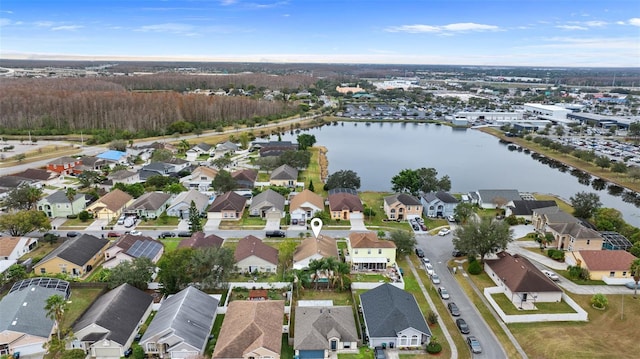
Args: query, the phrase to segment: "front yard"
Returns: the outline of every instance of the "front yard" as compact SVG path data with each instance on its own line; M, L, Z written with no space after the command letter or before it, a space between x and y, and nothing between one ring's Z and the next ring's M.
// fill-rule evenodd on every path
M541 302L535 303L537 310L519 310L509 299L503 292L498 294L493 294L492 297L504 312L508 315L538 314L548 314L571 313L577 313L574 309L565 302L549 302L545 303Z

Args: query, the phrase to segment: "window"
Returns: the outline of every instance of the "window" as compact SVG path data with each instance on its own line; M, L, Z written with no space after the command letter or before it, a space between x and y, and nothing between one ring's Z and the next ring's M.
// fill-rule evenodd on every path
M609 277L614 277L615 275L615 273L616 272L612 271L609 273Z
M358 249L355 249L354 252L354 254L358 254Z
M367 252L367 254L371 254L371 249L368 249Z
M626 277L627 276L627 272L625 271L623 271L622 274L623 277Z
M40 269L41 274L46 274L46 270L44 267Z
M590 239L588 239L586 243L588 246L590 243Z
M378 249L378 254L382 254L382 249Z
M411 338L411 345L413 346L417 346L418 344L418 337L417 335L413 335Z

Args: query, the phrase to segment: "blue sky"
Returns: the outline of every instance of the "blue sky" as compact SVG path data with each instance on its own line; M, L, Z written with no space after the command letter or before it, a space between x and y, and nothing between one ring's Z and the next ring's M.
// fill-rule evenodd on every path
M640 66L640 0L305 0L1 0L0 5L0 58L65 58L155 60L235 61L366 63L559 66Z

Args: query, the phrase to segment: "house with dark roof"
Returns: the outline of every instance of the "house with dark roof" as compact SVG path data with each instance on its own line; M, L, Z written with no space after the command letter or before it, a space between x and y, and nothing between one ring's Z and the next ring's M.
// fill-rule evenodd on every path
M187 188L191 189L195 189L201 191L207 191L211 190L211 186L212 182L218 174L218 170L210 167L204 166L199 166L188 176L186 176L181 179L181 183Z
M87 211L93 214L94 218L105 219L108 221L118 218L123 212L127 205L133 202L133 197L119 189L115 189L101 197L93 203L87 207Z
M244 273L262 272L273 273L277 271L278 261L278 250L275 248L265 244L258 238L252 235L248 235L240 240L238 242L234 255L238 271Z
M602 280L609 284L614 284L621 285L633 280L633 276L629 269L633 261L637 258L629 252L622 250L581 250L569 252L565 256L565 262L570 265L577 266L588 270L593 280Z
M104 159L99 158L95 156L84 156L80 158L81 165L76 168L81 172L86 170L91 171L100 171L102 167L107 163Z
M209 205L209 196L193 189L179 194L170 202L166 210L168 216L174 217L178 217L182 219L189 219L189 211L192 200L201 215L205 214Z
M504 251L497 253L497 259L486 259L484 263L484 269L487 274L494 282L498 286L503 289L506 296L516 307L526 309L535 309L535 302L560 302L562 299L562 290L558 286L527 259L516 254L512 255Z
M250 189L254 188L257 179L258 173L255 169L243 169L241 170L237 170L231 173L232 177L235 181L238 189Z
M514 216L525 220L532 221L533 213L534 209L544 208L557 207L556 201L552 200L516 200L506 206L505 213L505 217Z
M47 299L54 295L61 295L66 301L70 295L69 283L60 279L50 278L32 278L20 281L14 284L9 291L0 301L0 355L7 355L12 356L17 353L24 357L42 358L47 351L43 346L49 341L50 337L55 330L54 321L48 317L45 308Z
M301 242L296 248L293 257L293 269L306 269L309 267L309 263L313 260L319 260L330 257L339 258L336 240L334 238L323 235L318 235L318 237L308 237Z
M392 241L380 240L375 232L351 232L347 241L348 256L347 261L351 263L354 270L364 271L383 270L393 266L396 262L396 244Z
M66 192L62 190L59 190L41 199L37 203L38 210L43 211L49 218L64 217L66 218L69 215L76 215L86 208L86 201L84 193L76 193L71 200L67 197Z
M82 164L81 160L72 157L66 156L61 157L50 161L47 165L47 170L61 174L72 175L70 174L78 173L76 167L78 167Z
M306 189L291 198L289 206L289 211L292 225L306 225L307 220L310 220L315 214L324 210L324 199L319 195L307 189Z
M106 180L103 185L112 186L117 183L129 184L133 184L141 182L140 174L137 172L126 170L121 170L110 173L107 177L107 182Z
M256 142L251 145L251 150L258 150L261 158L262 157L279 156L283 153L287 151L294 151L298 149L298 145L289 141L271 141L269 142Z
M190 248L195 249L216 248L220 248L224 241L224 239L214 234L207 235L203 232L196 232L192 233L191 237L181 240L179 244L178 243L178 248Z
M513 201L518 200L522 200L522 198L517 190L513 189L486 189L475 191L478 195L478 205L482 208L486 209L490 209L503 208L509 204Z
M110 244L110 246L104 252L105 261L102 267L111 269L121 263L127 261L131 261L136 258L146 257L156 264L163 254L164 252L164 246L159 240L146 236L139 235L125 234L116 241Z
M459 202L456 198L449 193L444 191L438 191L436 192L423 193L420 197L420 201L423 207L423 213L429 218L454 216L455 209Z
M135 215L139 218L146 218L153 219L157 218L166 210L169 205L172 195L168 193L160 192L147 192L135 200L125 208L125 214L130 215Z
M206 155L210 157L214 155L214 148L210 145L203 142L196 145L191 148L185 152L187 162L188 161L196 161L200 155Z
M68 239L58 247L52 251L41 260L34 266L34 273L39 274L59 274L63 273L75 277L81 277L87 274L103 260L105 251L109 245L109 240L104 238L99 238L88 234L84 234L78 237Z
M580 250L600 250L603 245L603 239L598 232L585 226L580 223L556 223L554 224L546 224L547 231L553 235L554 241L551 245L557 248L571 251Z
M570 223L579 223L580 221L569 213L565 212L556 206L552 207L546 207L533 209L532 218L532 224L537 232L544 233L548 231L547 225L551 224Z
M269 182L272 186L295 187L297 184L298 174L298 170L286 164L284 164L279 167L273 170L271 174Z
M385 345L390 348L411 348L418 349L429 343L432 334L418 305L413 295L388 283L383 284L360 295L361 307L370 348Z
M328 195L329 208L330 214L332 219L341 220L350 220L352 216L363 218L363 212L364 208L362 202L357 194L355 194L351 191L343 191L345 192L338 191L332 192L330 191Z
M420 200L411 195L403 193L399 193L384 197L383 204L383 209L388 219L402 221L410 218L421 217L423 210L423 206Z
M296 357L304 359L322 359L330 357L330 353L350 352L358 347L358 333L356 327L353 310L352 306L330 306L326 307L308 306L297 306L295 309L295 326L294 341L293 345Z
M22 185L29 185L33 187L40 188L53 183L60 175L57 173L42 169L30 168L21 172L15 173L10 176L4 176L0 178L0 188L4 187L5 188L12 189Z
M82 315L73 326L73 332L76 339L70 343L70 349L83 349L92 358L117 359L125 356L125 351L130 348L138 331L151 312L153 301L152 296L130 285L125 283L100 296Z
M282 342L284 309L284 301L278 300L268 300L264 301L233 301L229 304L211 359L225 359L236 358L240 359L263 358L280 359Z
M216 315L219 301L213 297L191 286L190 286L175 294L170 296L162 302L161 306L139 342L147 355L162 358L185 358L194 356L203 355L211 332Z
M207 210L207 215L208 219L237 220L241 219L243 215L247 200L246 198L232 191L231 191L216 197Z
M249 216L258 216L262 218L266 218L268 213L271 218L280 218L284 217L285 198L279 193L271 189L266 190L253 197L251 205L249 207Z
M226 153L233 154L237 151L238 151L239 147L238 145L230 141L225 141L225 142L217 144L214 151L215 155L215 157L219 157L228 154Z
M174 166L163 162L153 162L149 164L142 167L138 173L139 173L140 180L145 181L150 178L156 176L169 176L175 172L173 172Z

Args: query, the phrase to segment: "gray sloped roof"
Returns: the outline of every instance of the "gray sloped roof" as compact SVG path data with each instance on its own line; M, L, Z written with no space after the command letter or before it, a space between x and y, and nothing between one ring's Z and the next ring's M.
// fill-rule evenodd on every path
M297 180L298 174L298 170L288 165L284 164L283 165L273 170L273 171L270 177L271 180Z
M432 192L424 193L422 196L428 204L429 203L436 201L434 200L439 200L444 203L449 203L454 204L459 202L457 199L447 192L443 191L440 191L436 192Z
M207 195L203 194L196 190L191 190L179 193L172 201L169 208L184 203L189 206L192 199L196 205L196 209L202 210L208 206L208 202L209 198Z
M54 203L62 203L66 204L70 202L64 191L60 190L59 190L55 192L44 198L49 203L53 204ZM73 201L74 201L80 198L84 198L85 195L81 193L77 193L74 197Z
M426 334L431 336L431 332L421 312L413 295L388 283L385 283L360 295L364 319L369 333L370 337L396 337L398 332L402 331L408 328L413 328Z
M83 234L82 236L75 238L66 240L65 242L42 259L41 264L55 257L58 257L72 263L80 266L84 265L104 247L109 243L109 240L105 238L100 238L87 234Z
M330 349L329 337L339 337L341 342L352 342L357 341L357 331L353 313L352 307L348 306L335 306L331 307L297 307L295 313L295 326L294 349L299 350L311 350Z
M171 194L167 193L159 192L149 192L144 194L137 199L130 205L126 208L128 209L139 210L137 209L147 210L151 210L153 211L158 209L165 205L171 197Z
M384 197L384 201L389 205L391 205L395 203L395 202L399 202L404 205L421 205L421 203L418 199L411 195L403 193L399 193Z
M522 200L521 196L520 196L518 191L514 189L492 189L488 190L478 190L477 192L479 196L481 201L485 203L492 203L497 198L502 198L508 202L516 200Z
M57 288L44 287L36 284L33 284L11 292L4 297L0 302L0 332L8 330L40 337L48 338L55 322L47 317L45 307L47 299L53 295L60 295L67 299L69 299L65 292Z
M124 346L136 329L138 324L151 304L153 299L150 295L130 285L125 283L99 297L81 317L74 326L73 331L77 332L86 327L95 324L108 330L105 337Z
M262 192L254 197L250 206L250 210L257 208L272 207L280 210L284 210L285 204L285 198L279 193L271 189L267 189L266 191Z
M515 215L531 215L534 209L541 208L545 208L550 207L557 206L557 203L553 200L513 200L512 213Z
M195 348L204 348L213 325L218 304L218 300L195 288L190 286L170 297L165 300L158 311L141 340L143 342L157 335L169 330L182 339L186 343Z

